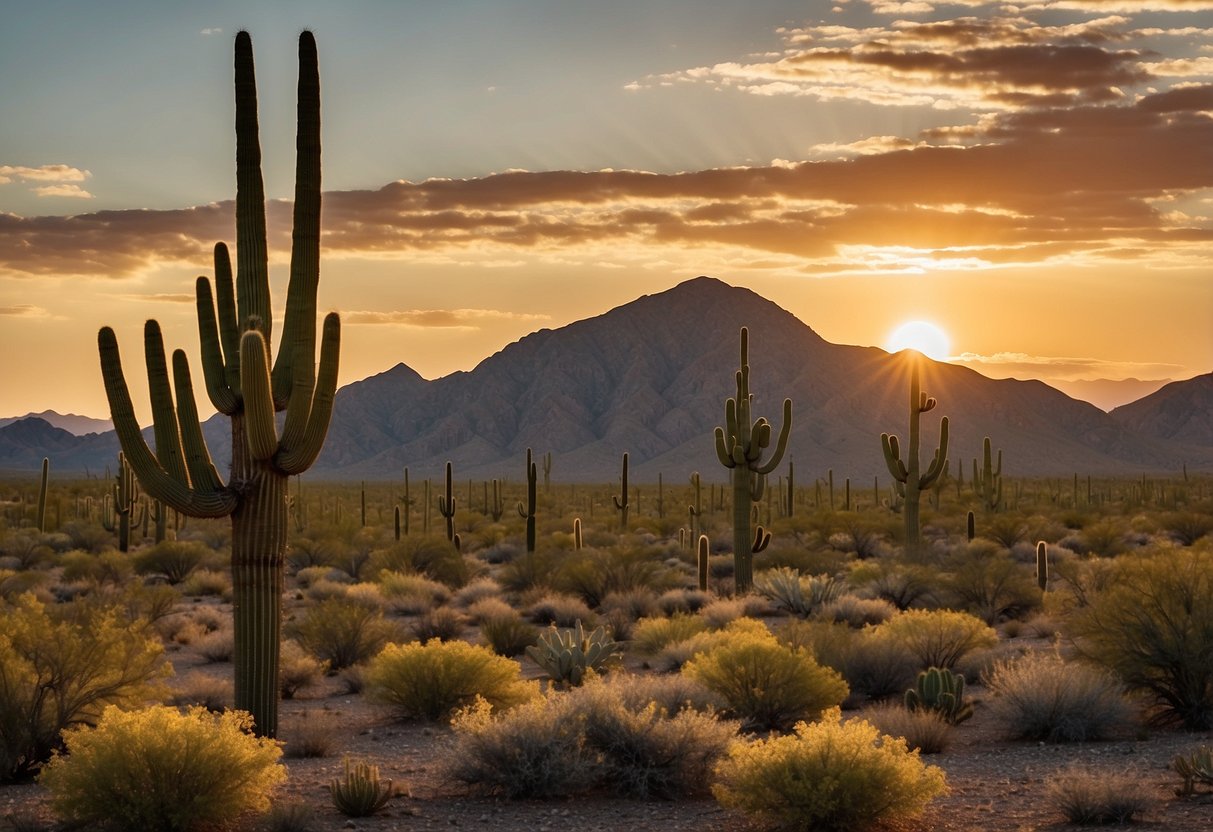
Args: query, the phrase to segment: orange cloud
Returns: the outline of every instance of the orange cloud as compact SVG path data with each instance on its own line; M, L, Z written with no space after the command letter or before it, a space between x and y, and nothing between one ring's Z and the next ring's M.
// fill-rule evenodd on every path
M480 309L425 309L390 311L355 311L342 313L343 324L391 325L422 328L447 328L470 329L479 328L482 323L495 320L518 321L541 321L550 319L548 315Z

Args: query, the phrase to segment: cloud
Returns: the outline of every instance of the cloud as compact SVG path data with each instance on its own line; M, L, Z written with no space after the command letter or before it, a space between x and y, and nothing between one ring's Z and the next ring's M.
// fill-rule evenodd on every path
M687 84L700 84L752 94L804 96L822 100L863 101L877 106L928 107L940 110L1013 110L1028 106L1050 107L1115 103L1130 90L1164 77L1208 76L1213 69L1207 59L1183 57L1163 61L1148 48L1151 41L1170 36L1191 40L1207 39L1213 30L1193 28L1137 30L1129 18L1110 13L1113 9L1140 10L1144 3L1101 4L1082 5L1084 11L1101 11L1102 17L1065 23L1039 23L1024 14L1031 8L1007 4L1002 14L924 21L901 18L884 25L861 28L830 24L780 29L783 49L751 59L725 61L634 81L626 86L631 90ZM875 3L872 10L879 15L909 15L932 11L928 4Z
M0 165L0 184L6 184L11 182L15 179L27 182L54 182L58 183L81 182L91 177L91 172L62 164L53 164L35 167Z
M164 293L136 294L133 293L121 295L122 299L139 302L154 302L188 304L196 304L196 296L192 294L182 293Z
M989 355L967 352L947 359L950 363L963 365L993 377L1051 378L1060 381L1073 381L1106 378L1159 378L1186 374L1189 370L1182 365L1157 362L1133 362L1074 357L1037 356L1016 352L1001 352Z
M342 313L343 322L349 324L392 325L419 328L447 328L470 329L480 328L481 324L494 321L519 321L530 322L548 320L548 315L480 309L435 309L425 310L416 309L380 312L376 311L355 311Z
M30 305L16 305L14 306L0 306L0 316L23 317L49 317L48 311L41 307Z
M78 198L90 199L95 197L91 193L74 184L58 184L60 185L41 186L33 188L32 191L40 197L55 197Z
M220 34L223 32L223 28L213 27L208 28L204 28L200 30L199 34L204 36L208 36Z

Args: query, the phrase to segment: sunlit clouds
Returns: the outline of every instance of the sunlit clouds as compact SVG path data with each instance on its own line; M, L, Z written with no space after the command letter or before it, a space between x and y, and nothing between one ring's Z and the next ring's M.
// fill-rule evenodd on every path
M480 328L485 322L502 321L540 322L550 319L547 315L508 312L499 310L475 309L416 309L392 311L353 311L342 313L343 321L349 324L387 325L422 328L449 328L472 329Z
M31 191L41 197L65 197L79 199L90 199L94 196L78 184L91 177L91 172L62 164L49 164L37 167L0 165L0 186L18 183L25 185Z

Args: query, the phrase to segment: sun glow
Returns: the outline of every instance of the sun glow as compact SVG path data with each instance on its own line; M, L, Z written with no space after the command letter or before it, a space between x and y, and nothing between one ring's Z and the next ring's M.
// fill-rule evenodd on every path
M943 361L950 355L951 344L948 336L938 325L925 321L917 320L904 323L891 332L885 341L885 348L890 352L897 352L904 349L913 349L934 360Z

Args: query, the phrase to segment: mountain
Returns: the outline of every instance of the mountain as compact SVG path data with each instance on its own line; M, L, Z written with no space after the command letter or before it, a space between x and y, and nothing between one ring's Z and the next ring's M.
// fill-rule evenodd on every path
M704 276L569 326L531 333L471 369L428 382L404 364L339 390L328 440L309 478L399 480L406 465L414 478L440 476L445 461L452 460L458 478L522 477L525 448L553 455L553 477L558 481L616 481L622 453L628 451L633 482L655 481L659 473L680 480L696 469L708 479L722 481L726 472L716 459L712 430L724 421L724 400L735 393L740 326L748 326L754 412L779 425L784 396L795 402L789 453L804 482L833 469L837 480L850 476L856 483L889 482L878 440L881 432L906 433L909 353L891 355L880 349L830 344L790 313L750 291ZM924 419L924 446L935 448L939 414L950 415L952 468L979 455L984 435L1004 451L1006 473L1013 476L1118 473L1213 468L1213 449L1140 432L1090 404L1074 400L1040 382L989 379L970 369L921 359L923 387L941 406ZM216 462L223 471L230 456L225 418L216 416L203 426ZM10 427L0 429L0 467L28 467L36 451L26 448L20 466L10 463L5 443ZM61 449L66 458L81 460L80 449ZM112 463L117 443L99 463Z
M1213 372L1186 380L1169 383L1151 395L1113 410L1110 415L1127 428L1145 436L1213 448Z
M46 410L40 413L29 413L23 416L15 417L0 418L0 429L21 420L32 418L38 418L57 428L67 431L75 436L84 436L90 433L101 433L112 430L113 426L110 420L99 419L75 414L60 414L52 410Z
M1134 378L1126 379L1088 379L1080 380L1044 379L1046 383L1073 398L1091 403L1105 411L1110 411L1117 407L1138 400L1155 392L1168 383L1171 379L1151 380L1141 380Z

